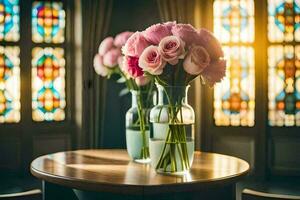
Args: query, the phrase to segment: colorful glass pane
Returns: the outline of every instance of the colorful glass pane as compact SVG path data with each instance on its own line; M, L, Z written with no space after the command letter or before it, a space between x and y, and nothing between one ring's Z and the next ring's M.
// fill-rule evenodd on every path
M269 101L269 124L272 126L293 126L295 125L300 126L300 46L293 47L292 45L288 45L284 46L280 45L274 45L269 47L268 52L268 61L269 67L268 71L269 75L268 81L269 89L268 93Z
M0 46L0 123L5 123L20 122L20 70L19 63L20 65L19 54L19 47L6 47Z
M38 1L40 2L35 2L33 3L32 12L32 40L37 43L43 43L41 42L52 43L62 43L64 42L65 20L65 12L63 9L63 4L60 2L51 2L45 1L47 2Z
M270 42L283 42L300 41L300 0L268 0L268 37Z
M215 86L214 93L214 118L216 126L254 126L255 90L254 48L250 46L254 41L254 0L214 0L214 32L217 37L224 45L225 58L227 61L227 67L226 78L220 83Z
M33 57L32 64L32 98L33 120L36 121L61 121L65 119L65 113L64 109L66 105L65 96L65 67L64 50L61 48L45 48L35 47L32 52Z
M0 0L0 41L18 41L20 36L19 35L19 0Z
M254 126L254 119L255 97L255 82L254 59L254 50L252 47L240 46L224 46L225 57L227 61L227 71L226 78L221 82L223 83L216 84L214 91L214 114L215 124L218 126Z
M214 29L215 35L219 38L222 43L237 42L253 42L254 38L254 0L214 0Z

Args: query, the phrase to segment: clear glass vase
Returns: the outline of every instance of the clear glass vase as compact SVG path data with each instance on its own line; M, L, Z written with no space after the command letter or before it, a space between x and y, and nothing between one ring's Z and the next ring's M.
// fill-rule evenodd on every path
M150 113L151 131L151 137L149 145L150 150L151 164L155 168L157 172L178 175L185 174L191 167L194 155L194 130L195 116L193 108L188 104L187 95L189 86L169 86L165 87L157 84L158 94L158 104L152 108Z
M126 141L127 151L131 159L136 162L141 163L150 163L149 144L150 130L149 121L149 117L150 107L149 102L151 102L152 96L146 93L134 90L132 90L131 93L132 99L132 103L131 108L127 111L126 116Z

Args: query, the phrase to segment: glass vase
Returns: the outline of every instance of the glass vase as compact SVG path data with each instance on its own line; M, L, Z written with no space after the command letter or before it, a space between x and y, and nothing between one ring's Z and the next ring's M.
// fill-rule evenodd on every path
M126 116L126 142L127 150L128 154L133 161L140 163L150 163L149 144L150 131L149 120L149 114L150 110L147 102L151 101L152 96L149 94L134 90L132 90L131 93L132 99L132 103L131 108L127 111Z
M187 95L189 86L162 86L157 83L158 95L158 104L152 108L150 113L151 131L151 137L149 145L150 149L151 165L155 168L157 172L175 175L185 174L191 167L194 156L194 128L195 116L193 108L188 103Z

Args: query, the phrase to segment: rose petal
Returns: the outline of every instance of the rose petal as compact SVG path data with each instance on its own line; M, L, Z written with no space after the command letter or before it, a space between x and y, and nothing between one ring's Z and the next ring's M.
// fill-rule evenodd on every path
M114 44L115 46L120 48L120 47L124 46L129 37L135 33L127 31L126 31L121 33L120 33L117 35L116 36L114 42Z
M98 51L98 53L102 56L104 56L105 52L106 53L113 48L113 45L114 41L113 37L108 37L104 39L99 46Z
M199 75L210 63L210 58L208 52L201 46L192 46L187 55L183 63L184 70L188 73L192 75Z
M125 56L123 60L123 63L124 69L128 75L129 74L132 78L135 78L143 75L144 73L141 67L140 68L138 61L139 63L139 58L137 57Z
M145 75L138 77L135 79L136 84L139 86L143 86L147 85L150 81L150 78L147 76L143 76Z
M160 41L159 46L159 51L165 61L166 61L172 65L176 65L178 62L178 58L182 55L183 55L185 51L184 47L185 45L184 43L179 37L175 36L167 36Z
M220 82L225 75L226 71L226 61L224 60L219 60L213 62L207 67L202 71L201 75L204 79L207 84L212 87L216 82Z
M103 64L108 67L112 68L116 66L118 63L118 59L121 55L121 52L119 48L114 48L116 49L112 49L106 53L103 57Z
M217 60L221 57L224 57L224 55L221 44L220 43L217 39L211 32L206 29L200 29L199 34L200 38L197 42L198 45L202 45L208 52L212 60Z
M164 68L166 63L163 60L161 55L160 55L158 47L156 46L151 45L144 50L139 59L139 65L143 70L148 72L153 75L159 75L163 72L163 68Z
M107 76L109 71L108 72L107 66L106 68L103 64L103 58L100 54L96 54L93 61L94 65L95 72L99 75L103 76L103 77Z
M179 37L184 41L187 46L190 46L194 44L197 44L197 42L200 38L200 37L197 31L192 25L188 24L178 24L172 27L172 34L175 36Z
M159 44L160 41L165 37L171 35L171 33L168 26L161 24L155 24L146 29L143 33L143 34L147 41L151 43L151 44L155 44L155 45Z
M145 48L149 46L150 45L145 38L142 33L138 32L136 32L132 35L131 35L125 44L122 49L123 54L127 56L135 57L139 57L141 55Z

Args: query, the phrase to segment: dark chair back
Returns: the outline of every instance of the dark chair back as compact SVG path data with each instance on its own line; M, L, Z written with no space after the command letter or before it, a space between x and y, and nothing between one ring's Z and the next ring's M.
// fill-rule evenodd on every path
M16 193L4 194L0 194L0 200L42 200L42 195L41 190L37 189L32 190L23 192Z
M244 189L242 193L242 200L300 200L300 196L289 195L281 194L276 194L264 192L256 191L249 189Z

